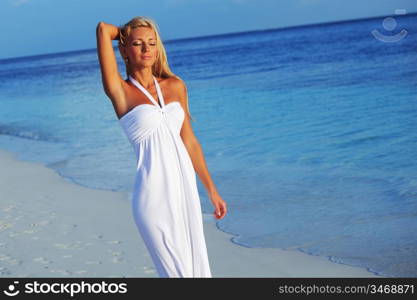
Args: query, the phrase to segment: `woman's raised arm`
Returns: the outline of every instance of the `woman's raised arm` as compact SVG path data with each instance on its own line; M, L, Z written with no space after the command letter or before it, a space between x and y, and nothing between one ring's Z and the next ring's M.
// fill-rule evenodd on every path
M122 83L123 79L118 70L116 58L111 40L119 40L119 29L117 26L103 22L99 22L96 28L97 46L97 51L101 70L103 87L106 94L110 99L117 102L122 101L124 95Z

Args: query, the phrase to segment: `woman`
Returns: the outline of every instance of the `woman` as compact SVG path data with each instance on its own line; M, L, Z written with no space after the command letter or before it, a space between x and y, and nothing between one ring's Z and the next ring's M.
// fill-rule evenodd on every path
M137 16L120 28L113 25L101 22L97 26L97 46L104 90L113 103L119 122L135 151L137 162L132 201L132 208L135 221L160 277L212 277L210 269L204 235L201 209L196 180L195 170L206 188L214 209L214 217L221 220L227 212L226 203L219 195L207 169L202 149L191 127L186 84L170 71L165 50L156 25L151 19ZM119 40L119 51L125 62L128 79L124 80L118 71L116 59L111 40Z

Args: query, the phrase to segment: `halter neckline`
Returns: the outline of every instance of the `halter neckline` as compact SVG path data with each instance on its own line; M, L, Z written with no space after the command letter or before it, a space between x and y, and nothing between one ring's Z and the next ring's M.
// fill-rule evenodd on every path
M145 94L150 100L154 105L161 109L166 106L165 105L163 95L158 82L156 78L152 75L157 92L158 97L160 102L161 102L161 105L158 104L158 103L150 93L135 79L130 75L129 76L129 80Z

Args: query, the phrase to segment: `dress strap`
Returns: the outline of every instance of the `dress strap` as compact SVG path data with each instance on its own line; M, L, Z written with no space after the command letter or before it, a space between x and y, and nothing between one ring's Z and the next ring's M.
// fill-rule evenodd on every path
M165 105L164 99L161 89L157 80L154 76L153 76L155 84L157 91L158 97L161 103L162 107L166 106Z
M150 100L154 105L160 108L163 108L165 105L162 92L158 83L157 79L153 76L154 83L156 87L158 97L161 103L162 107L161 107L151 94L136 80L130 75L129 76L129 80L145 94Z

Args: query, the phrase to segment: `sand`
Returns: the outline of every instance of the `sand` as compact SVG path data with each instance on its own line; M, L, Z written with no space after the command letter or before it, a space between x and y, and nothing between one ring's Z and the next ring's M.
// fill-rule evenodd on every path
M150 257L133 220L128 193L91 189L75 184L59 175L53 170L39 163L18 160L13 152L0 150L0 273L2 277L158 277ZM231 243L232 235L220 231L213 216L204 214L204 229L212 273L214 277L379 277L363 268L334 263L324 257L312 256L295 250L291 251L269 248L249 248Z

